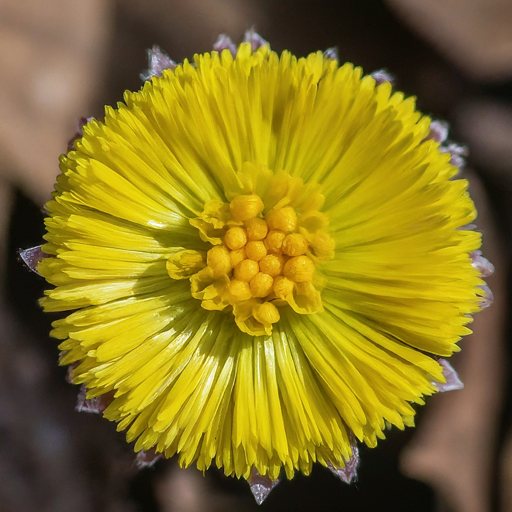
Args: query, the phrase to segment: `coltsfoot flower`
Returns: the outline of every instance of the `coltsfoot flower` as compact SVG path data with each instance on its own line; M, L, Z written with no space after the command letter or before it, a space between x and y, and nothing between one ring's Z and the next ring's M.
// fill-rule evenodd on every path
M296 471L309 474L315 461L326 465L350 483L357 465L357 440L373 448L391 424L401 429L414 424L415 405L441 388L450 365L442 359L459 350L457 342L470 332L466 324L490 300L482 277L491 268L479 251L482 236L469 225L477 216L464 179L458 179L441 125L416 111L414 99L394 91L381 71L378 80L350 64L339 65L332 50L298 59L286 50L279 56L254 32L238 48L224 35L213 50L177 65L155 47L150 56L155 67L143 76L151 78L138 93L127 92L116 110L107 106L104 121L89 120L71 151L61 157L61 172L48 210L46 243L34 257L40 274L53 286L41 301L47 312L74 310L65 318L54 321L52 335L61 341L61 365L71 365L71 380L86 387L87 398L108 397L104 416L118 424L138 452L178 456L180 464L205 470L213 464L231 475L251 480L263 499L283 471L291 479Z

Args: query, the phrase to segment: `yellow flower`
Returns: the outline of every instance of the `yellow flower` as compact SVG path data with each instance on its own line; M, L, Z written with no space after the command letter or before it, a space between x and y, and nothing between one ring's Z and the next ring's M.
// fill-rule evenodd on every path
M387 426L413 426L414 408L444 380L438 358L452 355L486 292L469 255L481 246L480 234L464 227L477 216L464 179L453 179L457 170L437 140L428 137L431 120L416 111L414 99L392 91L389 81L380 83L351 64L339 65L332 55L319 52L298 59L286 51L277 56L268 45L241 44L236 51L204 53L153 78L137 93L127 92L116 110L107 106L104 121L91 120L72 150L61 158L61 173L48 209L45 257L36 268L54 286L41 301L48 312L75 310L55 323L52 335L61 340L61 365L72 365L72 382L86 385L87 397L112 396L104 416L125 430L136 451L153 449L205 470L214 463L228 474L248 479L257 474L275 481L283 468L290 479L296 470L309 475L314 461L341 471L352 456L352 436L374 448Z

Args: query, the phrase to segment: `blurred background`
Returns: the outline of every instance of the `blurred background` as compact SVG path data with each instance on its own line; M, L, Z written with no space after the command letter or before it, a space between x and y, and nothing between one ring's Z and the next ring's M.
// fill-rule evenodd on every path
M133 453L113 424L96 415L74 412L78 389L66 383L64 369L57 367L57 342L48 337L50 318L42 314L36 303L44 288L43 279L25 269L17 257L17 249L40 245L43 232L42 204L49 198L58 169L58 158L75 132L76 117L102 117L103 104L116 105L125 89L137 90L141 85L139 73L147 67L145 50L156 43L176 61L210 49L222 31L238 42L246 29L253 27L279 52L287 48L298 56L337 45L341 60L360 64L367 73L384 67L396 76L396 88L417 97L420 110L451 123L451 138L471 148L466 174L479 211L478 227L484 232L484 254L495 264L496 274L489 281L496 303L476 318L473 335L465 339L453 363L467 386L463 390L433 397L419 413L418 428L392 432L375 450L362 449L359 482L349 487L319 466L310 477L280 483L261 507L262 511L335 511L452 512L512 511L512 441L508 294L512 206L512 0L77 0L0 0L0 512L144 512L253 511L258 509L247 484L210 469L204 477L197 469L180 470L174 461L159 461L153 468L137 471Z

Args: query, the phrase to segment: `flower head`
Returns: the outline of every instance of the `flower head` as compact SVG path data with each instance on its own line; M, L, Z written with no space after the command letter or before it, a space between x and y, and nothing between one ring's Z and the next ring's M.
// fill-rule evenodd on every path
M413 426L414 407L446 381L437 356L451 356L485 296L479 268L471 263L481 244L481 234L465 227L477 216L464 179L452 179L458 171L437 139L429 137L431 120L415 110L414 99L392 91L391 82L367 76L351 64L339 65L328 51L298 59L286 51L279 56L254 32L237 49L227 38L217 41L217 49L177 66L158 50L153 50L156 69L138 93L127 92L117 109L106 108L104 121L88 121L72 150L61 158L61 173L48 209L45 255L36 268L54 286L41 301L45 311L75 311L54 323L53 336L61 340L61 365L72 365L72 382L85 385L88 399L106 395L110 398L103 416L118 423L138 450L179 456L179 464L204 470L214 464L236 477L277 479L283 468L290 479L296 470L308 474L314 461L330 467L349 482L354 474L355 438L373 448L388 425Z

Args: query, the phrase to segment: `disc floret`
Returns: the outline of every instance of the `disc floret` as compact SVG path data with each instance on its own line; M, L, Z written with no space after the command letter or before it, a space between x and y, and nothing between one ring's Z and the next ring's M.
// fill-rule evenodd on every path
M322 216L317 210L318 200L314 204L316 210L293 207L286 198L266 210L264 200L257 194L238 194L228 203L213 201L205 205L203 214L190 222L199 229L201 238L213 245L206 253L197 252L193 258L189 251L180 251L170 258L167 265L169 275L174 279L184 278L184 267L188 268L193 298L201 299L202 307L208 310L232 311L240 331L253 335L271 335L273 325L280 320L279 308L290 306L299 314L318 312L322 309L320 294L320 281L316 273L316 263L330 258L319 258L318 254L332 255L333 242L326 231L327 223L321 224L322 229L312 232L308 230L307 222L313 215ZM306 222L304 226L301 221L302 217Z

